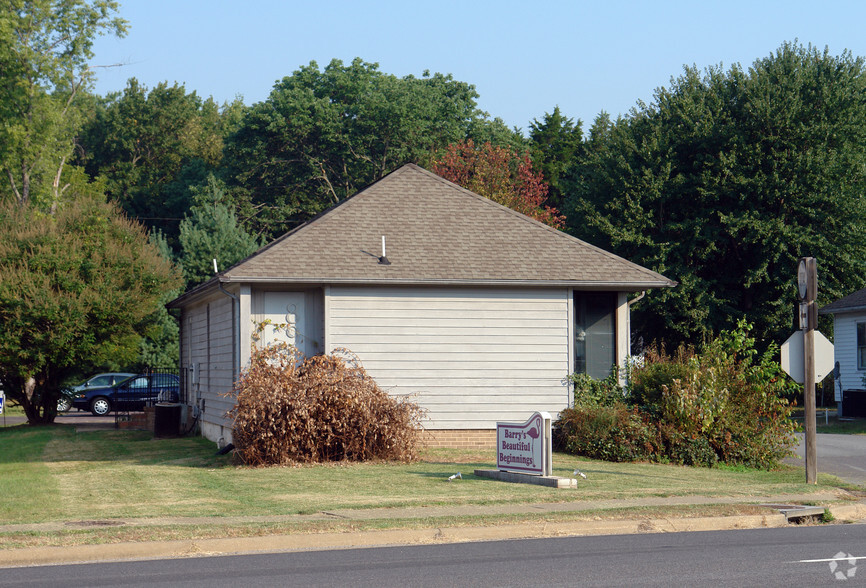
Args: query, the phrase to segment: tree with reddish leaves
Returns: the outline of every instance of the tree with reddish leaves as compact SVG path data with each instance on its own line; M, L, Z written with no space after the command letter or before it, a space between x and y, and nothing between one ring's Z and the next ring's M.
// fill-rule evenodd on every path
M546 205L548 186L541 173L534 170L528 153L521 155L506 147L493 146L489 141L477 147L471 139L464 142L449 145L441 156L433 161L432 172L465 188L557 229L564 227L565 218L557 209Z

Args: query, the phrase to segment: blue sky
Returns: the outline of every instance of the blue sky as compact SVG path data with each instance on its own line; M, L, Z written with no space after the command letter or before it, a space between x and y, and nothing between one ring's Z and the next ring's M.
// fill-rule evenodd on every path
M322 68L334 58L349 62L355 57L380 64L381 71L400 76L438 71L477 86L480 108L526 131L530 121L559 106L565 115L583 120L585 130L600 111L624 115L638 100L651 101L655 87L668 85L687 63L701 67L739 63L746 66L795 38L839 55L846 48L856 55L866 56L866 1L677 1L634 2L597 0L589 2L442 1L432 2L363 1L187 0L121 0L120 15L131 23L126 38L102 37L95 43L93 65L124 63L124 67L100 69L96 92L121 91L131 76L151 87L162 81L185 83L187 90L224 102L240 95L247 105L266 99L275 81L315 59Z

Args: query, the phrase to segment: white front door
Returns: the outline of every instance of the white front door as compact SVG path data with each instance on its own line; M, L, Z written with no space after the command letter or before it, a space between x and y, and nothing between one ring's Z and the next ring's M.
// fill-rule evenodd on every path
M307 355L305 329L304 293L300 292L264 292L264 319L270 321L263 331L262 343L266 346L278 342L284 342L295 347L303 353Z

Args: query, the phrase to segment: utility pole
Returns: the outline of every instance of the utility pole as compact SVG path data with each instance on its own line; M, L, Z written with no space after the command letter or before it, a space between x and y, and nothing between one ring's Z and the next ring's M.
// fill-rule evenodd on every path
M800 259L798 267L798 285L800 300L800 327L803 332L804 366L804 397L805 419L805 456L806 478L807 484L815 484L817 480L816 416L815 395L815 369L814 334L817 327L817 307L815 301L817 297L817 277L816 260L812 257L805 257Z

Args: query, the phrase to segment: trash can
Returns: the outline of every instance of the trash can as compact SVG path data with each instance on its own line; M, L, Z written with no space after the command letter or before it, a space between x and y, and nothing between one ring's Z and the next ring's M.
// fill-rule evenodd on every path
M843 390L842 407L842 416L847 417L866 417L866 390L857 389Z
M157 403L154 407L154 436L158 438L171 437L175 437L179 436L182 405L179 403Z

